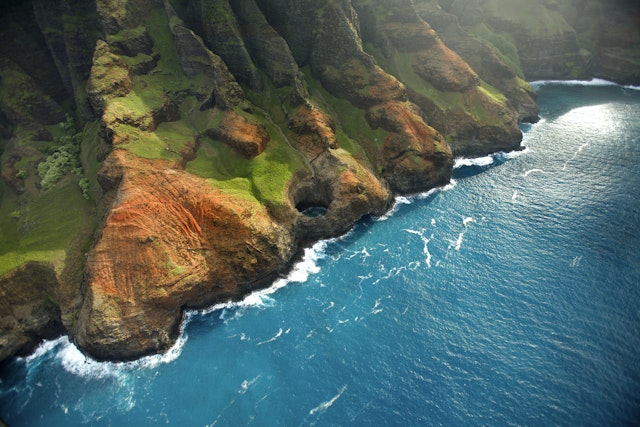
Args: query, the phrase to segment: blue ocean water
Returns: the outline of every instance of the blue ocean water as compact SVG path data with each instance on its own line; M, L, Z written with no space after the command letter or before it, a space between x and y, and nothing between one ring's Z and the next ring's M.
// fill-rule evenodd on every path
M542 121L523 128L526 151L458 161L454 181L443 189L412 197L400 197L389 216L361 220L347 236L313 245L288 277L234 305L221 305L206 312L189 314L182 338L170 353L129 363L98 363L87 359L64 338L44 344L34 356L7 364L0 373L0 416L12 426L136 426L165 424L185 426L344 425L450 426L461 425L578 425L609 426L639 424L640 412L640 90L597 82L537 83Z

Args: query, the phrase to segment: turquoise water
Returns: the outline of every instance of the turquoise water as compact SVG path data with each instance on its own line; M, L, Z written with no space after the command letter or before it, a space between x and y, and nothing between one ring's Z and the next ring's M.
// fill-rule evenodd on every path
M98 363L85 359L65 338L44 344L34 356L9 363L0 372L0 415L12 426L133 426L167 424L184 426L295 425L526 425L637 425L640 413L640 91L596 82L589 84L537 84L542 122L523 128L525 151L457 162L454 181L445 188L418 196L398 199L392 213L382 218L362 220L346 237L313 245L288 278L236 305L218 306L206 313L190 313L182 338L169 354L124 364Z

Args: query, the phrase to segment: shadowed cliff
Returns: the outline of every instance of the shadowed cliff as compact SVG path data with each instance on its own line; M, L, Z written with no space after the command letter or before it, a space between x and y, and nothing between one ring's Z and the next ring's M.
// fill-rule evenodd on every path
M454 156L475 156L520 148L519 121L537 121L538 108L528 79L604 77L622 83L639 84L639 7L628 1L606 9L604 1L306 0L66 0L28 0L0 7L0 141L2 176L0 184L0 289L5 297L0 305L0 359L28 352L41 339L67 332L84 351L99 359L129 359L168 349L177 337L183 311L238 298L284 274L306 243L344 233L361 217L385 213L395 195L422 192L449 182ZM305 216L306 208L322 208L320 216Z

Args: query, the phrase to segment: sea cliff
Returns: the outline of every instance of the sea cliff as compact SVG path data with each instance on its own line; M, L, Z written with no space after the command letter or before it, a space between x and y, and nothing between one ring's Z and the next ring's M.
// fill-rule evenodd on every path
M384 214L396 195L420 192L448 183L455 156L475 156L520 148L519 122L537 120L536 95L527 80L599 77L627 84L640 84L640 7L631 2L563 0L438 0L135 0L56 1L31 0L0 6L0 141L2 176L0 195L0 359L30 352L41 339L67 333L83 351L98 359L125 360L168 349L176 338L184 310L236 299L284 274L305 245L318 239L341 235L363 216ZM306 216L306 208L322 208L319 216Z

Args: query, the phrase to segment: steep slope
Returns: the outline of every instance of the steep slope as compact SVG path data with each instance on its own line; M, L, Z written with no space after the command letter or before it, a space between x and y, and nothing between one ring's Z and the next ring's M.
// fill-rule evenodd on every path
M637 76L637 7L628 4L612 14L601 14L603 2L570 0L529 2L404 0L94 0L26 0L0 9L0 149L2 172L0 187L0 290L6 298L0 306L0 359L27 352L40 340L66 331L84 351L99 359L128 359L166 350L177 337L183 311L239 297L284 273L307 243L346 232L362 216L383 214L396 194L421 192L449 182L454 155L481 155L520 147L519 121L537 119L536 95L524 79L596 75L634 83ZM598 32L615 21L620 27L613 36L600 37ZM320 216L305 216L306 208L320 208Z

